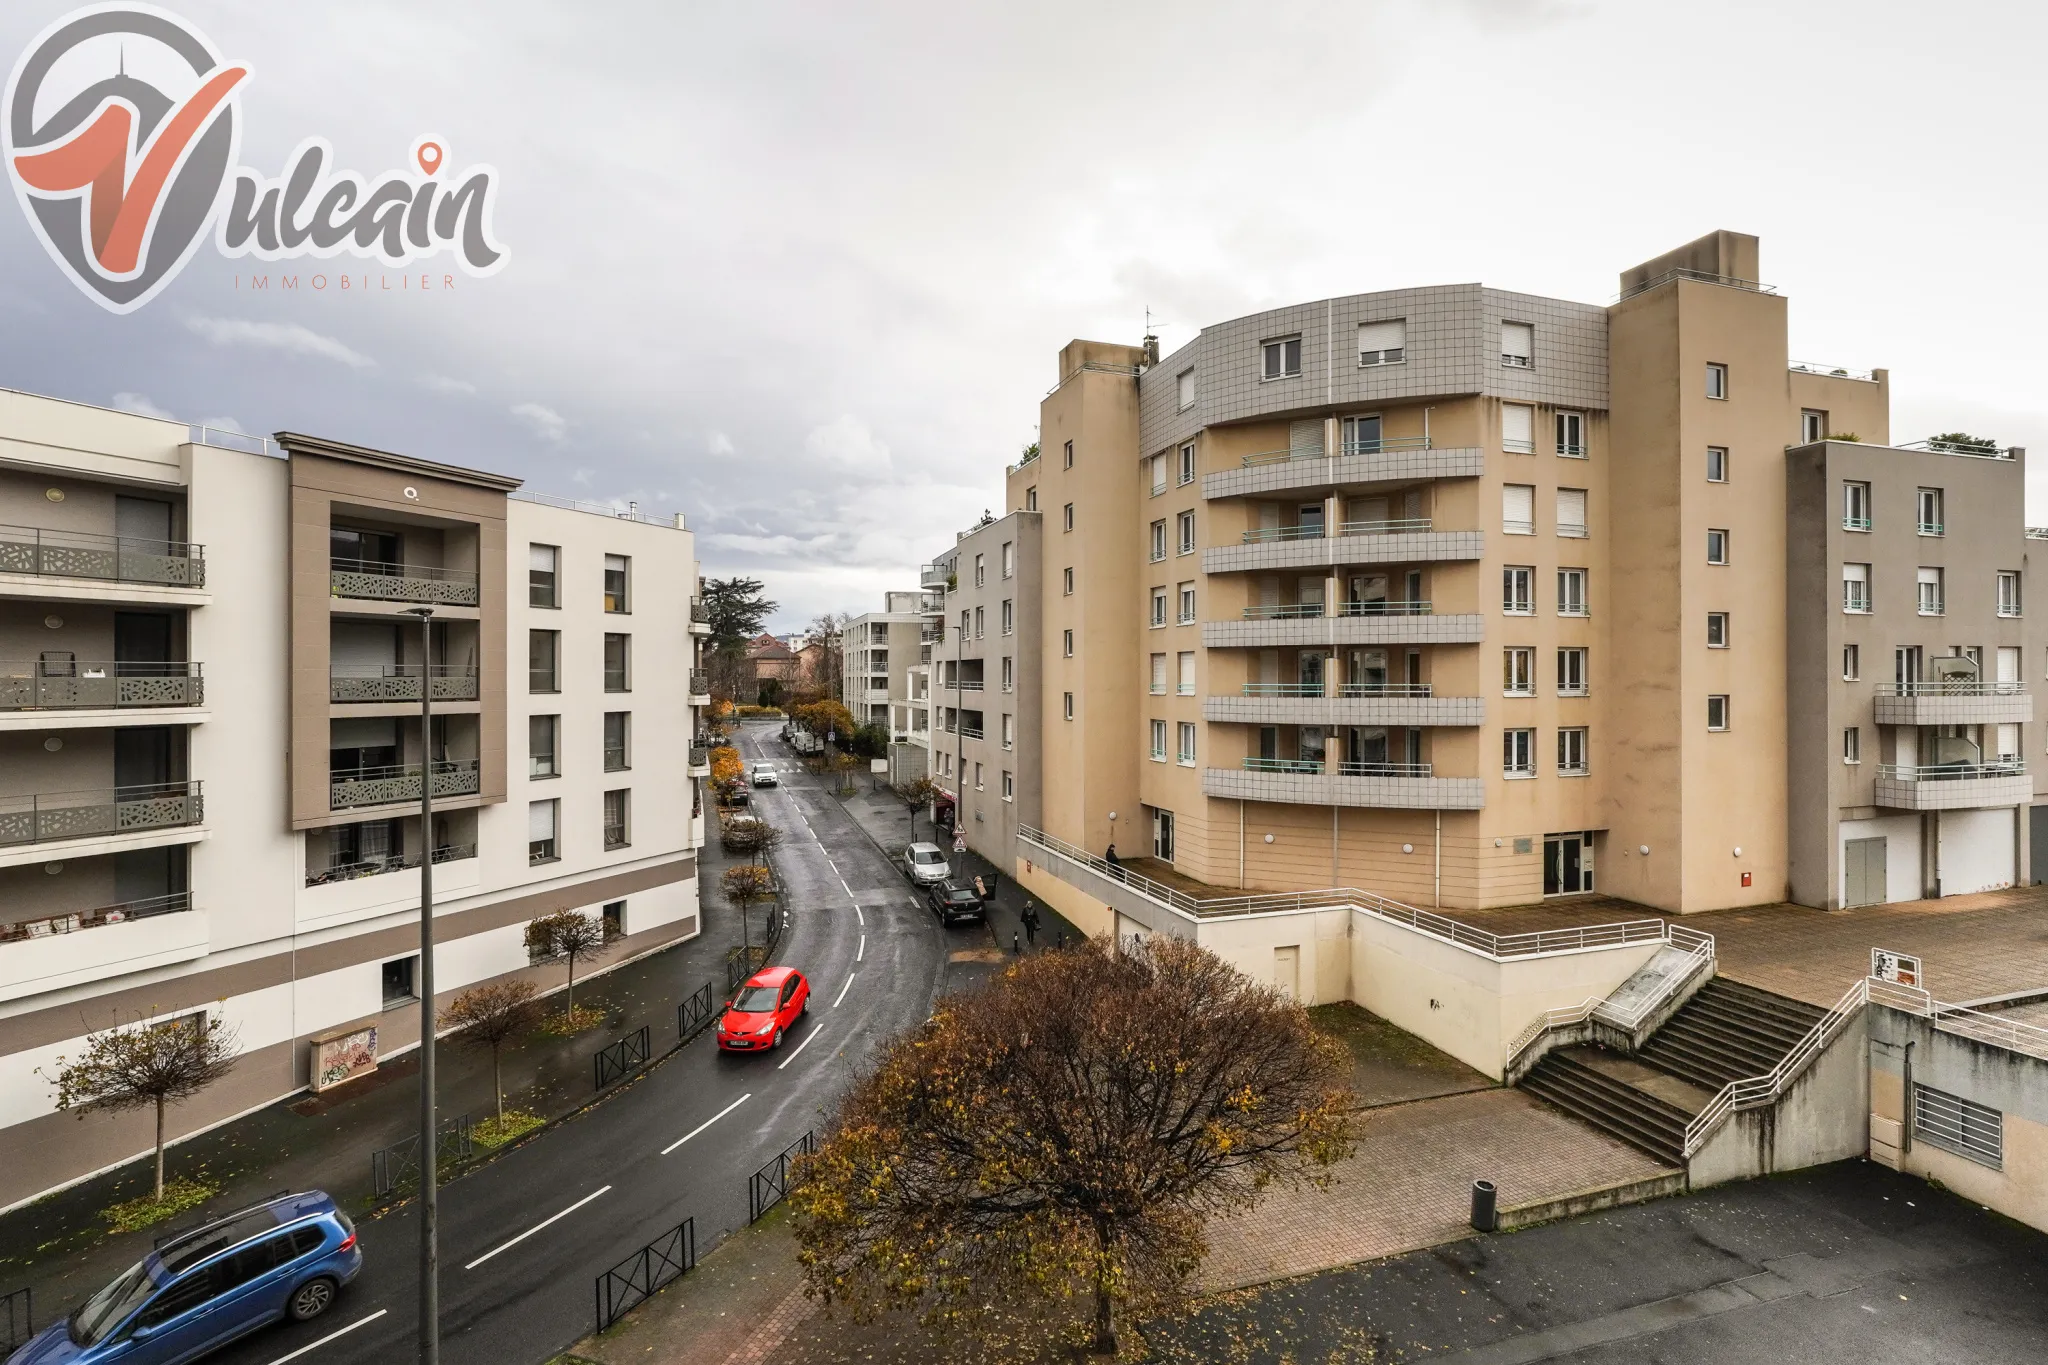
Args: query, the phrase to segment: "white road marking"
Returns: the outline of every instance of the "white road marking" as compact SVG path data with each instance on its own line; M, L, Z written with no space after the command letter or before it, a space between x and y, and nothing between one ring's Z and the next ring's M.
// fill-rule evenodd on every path
M837 998L835 998L832 1008L837 1009L848 992L856 974L850 973Z
M797 1047L791 1054L778 1065L778 1070L785 1068L817 1037L819 1031L814 1029Z
M287 1362L296 1359L365 1325L387 1315L388 1310L380 1309L315 1341L277 1358L271 1365L283 1365Z
M851 899L855 897L855 893L848 882L842 877L842 885Z
M666 1156L707 1129L713 1124L727 1115L751 1097L750 1091L683 1137L662 1150L660 1154Z
M859 918L859 922L863 927L865 923L864 912L856 901L855 907L857 915Z
M856 962L864 961L865 937L864 933L860 937L860 941L857 951Z
M525 1231L464 1266L464 1270L472 1270L571 1213L586 1205L610 1190L613 1186L607 1185Z

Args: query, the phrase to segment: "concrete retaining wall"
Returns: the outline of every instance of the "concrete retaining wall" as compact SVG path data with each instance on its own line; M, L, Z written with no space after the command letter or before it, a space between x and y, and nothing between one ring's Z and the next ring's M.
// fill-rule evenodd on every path
M1697 1188L1866 1155L1869 1139L1868 1009L1848 1020L1833 1040L1791 1085L1775 1105L1735 1112L1707 1141L1688 1163L1691 1186Z

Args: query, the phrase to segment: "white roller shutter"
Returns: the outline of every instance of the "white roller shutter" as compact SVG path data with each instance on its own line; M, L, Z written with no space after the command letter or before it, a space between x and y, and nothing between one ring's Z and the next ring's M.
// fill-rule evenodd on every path
M549 841L555 837L556 803L550 800L530 802L529 807L529 842Z
M1324 449L1324 422L1320 419L1305 419L1294 421L1290 427L1290 453L1296 456L1320 456Z
M1529 324L1503 322L1501 328L1501 353L1503 363L1525 367L1532 363L1533 353L1533 326Z
M1501 409L1503 446L1506 450L1530 454L1534 448L1534 410L1531 406L1519 404L1504 404Z
M1504 531L1511 533L1529 533L1533 528L1533 486L1511 484L1503 486L1503 517Z

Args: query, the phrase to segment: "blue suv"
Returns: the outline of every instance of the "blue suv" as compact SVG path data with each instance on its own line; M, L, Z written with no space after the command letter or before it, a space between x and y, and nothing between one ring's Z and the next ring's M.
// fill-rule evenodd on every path
M362 1267L355 1227L325 1192L310 1191L269 1200L160 1241L154 1251L92 1297L64 1321L52 1325L9 1358L7 1365L94 1365L176 1365L196 1359L257 1328L284 1317L303 1322L322 1314Z

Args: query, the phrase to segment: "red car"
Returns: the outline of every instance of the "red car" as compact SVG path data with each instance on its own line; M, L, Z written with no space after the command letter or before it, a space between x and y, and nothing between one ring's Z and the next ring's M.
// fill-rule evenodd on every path
M717 1027L717 1043L722 1050L767 1050L781 1046L785 1032L808 1010L811 991L807 980L800 971L787 967L768 967L750 977L731 1000Z

